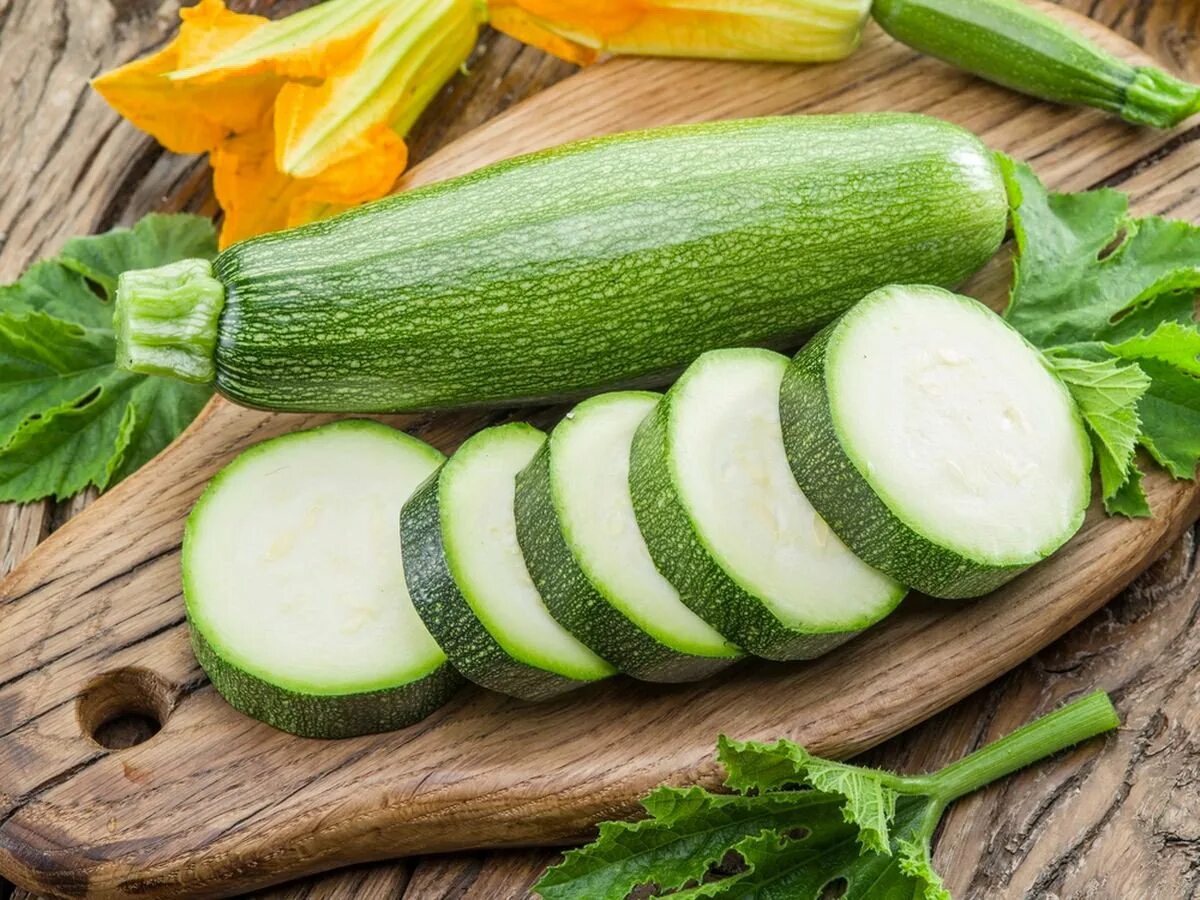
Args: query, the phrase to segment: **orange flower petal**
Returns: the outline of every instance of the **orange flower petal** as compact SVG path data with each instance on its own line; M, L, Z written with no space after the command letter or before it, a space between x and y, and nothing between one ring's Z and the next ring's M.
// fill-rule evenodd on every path
M253 128L273 102L281 81L265 75L228 84L195 85L173 84L164 75L231 42L235 42L263 27L267 19L228 11L220 0L202 0L197 6L181 11L183 22L178 37L159 52L99 76L91 83L112 107L136 126L154 136L167 149L180 153L207 152L227 135Z
M387 139L384 124L403 135L438 90L450 78L473 49L479 27L478 8L473 0L392 0L391 11L365 40L360 60L315 85L290 83L281 91L276 104L275 125L277 167L295 177L311 178L329 167L363 155L370 139ZM399 139L395 138L376 155L387 156Z
M282 174L274 165L274 144L271 128L265 127L225 139L211 154L214 177L214 191L225 214L219 239L222 248L240 240L322 218L349 208L353 203L339 204L314 196L313 184Z
M225 213L221 244L320 218L389 193L407 163L407 148L402 137L429 101L470 54L486 11L481 0L329 0L295 15L275 21L229 12L221 0L202 0L195 8L183 10L180 35L163 50L98 78L93 85L124 116L177 152L210 152L216 196Z
M289 80L319 80L355 64L362 57L365 43L389 13L391 0L329 0L279 20L266 21L263 27L236 40L228 40L205 53L181 60L180 67L169 76L176 81L203 82L267 73Z
M542 50L568 62L582 66L591 65L600 55L596 49L569 39L556 31L553 26L544 22L531 13L512 2L499 2L493 0L489 21L494 28L522 42Z
M869 11L869 0L759 0L751 5L742 0L490 0L493 26L576 63L601 53L678 56L802 62L838 59L848 55L857 45Z

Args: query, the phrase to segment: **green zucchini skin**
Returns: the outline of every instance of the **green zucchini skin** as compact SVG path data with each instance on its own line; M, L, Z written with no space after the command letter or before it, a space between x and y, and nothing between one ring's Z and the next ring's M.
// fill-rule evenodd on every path
M525 664L509 655L479 620L458 587L450 570L442 538L438 482L440 470L411 497L401 512L401 537L406 580L413 604L426 627L460 673L476 684L512 696L531 701L547 699L589 683Z
M788 460L799 484L831 529L865 562L926 593L952 600L980 595L997 588L1024 570L1026 565L999 567L980 565L917 534L897 518L859 472L842 447L829 406L825 368L825 353L834 325L822 330L796 355L786 371L780 395L780 414Z
M680 498L670 472L668 440L671 396L669 392L642 424L635 435L630 468L630 485L636 518L656 566L678 591L683 602L718 632L757 656L779 661L810 659L827 653L854 637L861 629L802 634L785 626L761 603L730 578L703 545Z
M951 63L988 80L1029 95L1059 103L1092 106L1120 116L1131 123L1165 128L1172 127L1200 109L1200 88L1150 66L1134 67L1021 0L874 0L872 15L885 31L904 44Z
M532 402L663 380L707 348L781 344L814 330L873 289L894 281L955 285L977 270L997 250L1005 231L1008 203L995 158L971 133L937 119L906 113L761 119L683 126L584 141L494 165L466 176L398 195L325 221L235 244L216 258L213 271L226 290L215 345L215 386L242 405L280 410L393 411Z
M946 599L963 599L979 596L1000 587L1039 561L1032 559L1009 565L978 561L930 540L895 514L864 477L844 447L832 414L827 375L828 352L841 318L821 331L797 353L786 370L780 394L780 415L788 461L801 488L830 527L862 560L926 595ZM1050 555L1057 547L1043 548L1041 558ZM1082 509L1071 533L1082 524Z
M346 695L316 695L290 690L257 677L225 660L216 652L197 628L189 627L191 646L203 670L223 698L243 714L288 733L307 738L336 739L397 730L422 720L447 703L465 682L458 672L447 662L417 681L378 691Z
M551 614L569 631L598 655L614 664L621 671L641 680L671 683L703 679L727 667L741 657L735 652L726 656L703 656L682 652L655 639L604 598L579 565L565 539L553 497L550 470L551 441L547 442L517 479L516 514L519 543L529 571Z

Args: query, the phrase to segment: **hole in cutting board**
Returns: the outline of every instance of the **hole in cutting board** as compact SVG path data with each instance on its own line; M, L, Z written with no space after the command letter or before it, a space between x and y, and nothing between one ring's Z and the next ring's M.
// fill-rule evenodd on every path
M77 705L77 716L82 732L100 746L107 749L118 750L138 745L151 738L162 728L175 704L177 692L167 681L148 669L131 667L103 674L93 679L80 695Z

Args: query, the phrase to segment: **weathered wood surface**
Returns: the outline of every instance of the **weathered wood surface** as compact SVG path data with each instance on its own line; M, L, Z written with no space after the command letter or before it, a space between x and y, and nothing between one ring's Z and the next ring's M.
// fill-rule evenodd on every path
M0 278L14 277L29 259L56 246L66 236L131 221L150 207L211 209L202 168L193 161L170 157L121 124L81 88L82 78L159 41L174 21L174 5L121 2L106 4L0 1L0 80L15 88L0 104L0 171L7 173L0 199ZM818 109L921 108L965 122L1000 147L1035 159L1040 171L1060 186L1079 187L1107 180L1135 192L1138 208L1196 218L1193 181L1187 176L1197 162L1189 131L1175 137L1138 134L1084 112L1082 128L1077 115L1024 102L995 89L983 88L929 60L917 61L902 50L853 63L855 76L840 74L834 90L832 73L805 73L804 83L785 67L750 67L757 93L745 105L729 94L730 67L692 64L692 97L673 97L655 73L660 63L638 63L637 79L604 103L585 103L579 95L553 122L540 122L547 143L579 134L662 121L664 97L689 104L686 119L791 109L812 100ZM492 38L471 74L445 92L413 144L419 156L515 99L563 76L570 69L505 40ZM499 856L439 857L417 866L410 881L404 868L397 868L392 887L408 882L408 897L521 895L537 866L537 856ZM1196 3L1092 4L1092 14L1175 62L1196 62L1192 37L1200 32ZM3 548L6 564L60 523L72 509L6 510L0 524L12 537ZM920 731L947 758L959 755L978 734L976 709L968 706ZM462 153L449 164L467 169L513 137L509 123L497 123L474 155ZM977 859L964 861L984 875L961 886L1004 884L990 855L990 870ZM1038 834L1037 848L1063 846L1068 828ZM1025 137L1010 144L1001 139L1011 118L1019 118ZM1011 712L1013 725L1039 708L1032 700ZM305 896L340 896L320 892L335 882L327 878ZM997 719L1013 701L1006 695L994 704ZM997 285L1004 274L998 269L980 283ZM901 747L890 752L899 765L908 758ZM984 847L985 839L977 835L965 846ZM1186 857L1186 840L1169 843ZM288 4L257 4L275 13ZM975 824L990 835L987 815ZM1025 859L1021 851L1008 851L1009 859ZM1090 843L1078 854L1095 853ZM1040 672L1041 684L1055 680ZM1077 895L1059 887L1058 896ZM1091 868L1104 872L1102 859Z

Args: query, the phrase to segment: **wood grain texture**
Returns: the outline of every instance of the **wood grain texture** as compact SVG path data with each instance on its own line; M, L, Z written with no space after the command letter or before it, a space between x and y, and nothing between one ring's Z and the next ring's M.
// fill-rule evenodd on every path
M399 900L405 893L410 881L409 867L403 863L375 863L338 870L288 885L257 891L252 894L254 900ZM11 895L11 900L43 900L43 896L18 889ZM494 897L505 896L501 893L490 895Z
M530 896L531 889L547 866L557 862L562 854L552 848L436 856L427 857L415 868L404 892L404 897L425 900L490 900Z
M1197 564L1197 532L1190 528L1165 554L1113 602L1022 666L942 713L858 757L857 762L908 772L929 771L950 763L1036 717L1099 687L1111 692L1124 720L1119 733L1043 762L954 805L935 839L934 860L956 900L1087 898L1094 900L1173 900L1200 896L1200 754L1196 668L1200 665L1200 568ZM545 868L560 859L554 849L426 857L414 866L403 900L477 900L533 897L529 890Z
M490 130L453 149L416 178L428 178L472 167L480 162L511 152L515 141L535 137L547 144L572 136L666 121L806 109L867 109L888 107L929 110L963 122L983 133L992 145L1037 158L1039 171L1056 184L1077 188L1108 179L1136 192L1137 206L1144 211L1174 211L1174 215L1196 216L1187 176L1195 164L1190 131L1176 136L1141 134L1104 120L1093 113L1073 113L1034 104L952 74L930 60L917 61L906 51L891 47L871 60L858 58L843 66L812 70L767 66L733 66L705 63L686 64L643 61L605 66L581 78L574 78L544 105L527 113L531 118L496 122ZM107 549L122 555L120 564L101 566L115 580L104 586L95 567L87 572L78 560L69 563L65 574L43 568L41 578L48 583L19 602L13 600L0 611L0 642L4 641L13 608L51 610L66 616L53 624L66 628L63 634L49 636L50 650L59 649L64 655L43 667L16 674L25 691L36 691L38 684L77 679L66 687L70 706L79 687L78 678L103 658L103 653L71 653L68 642L136 638L116 653L131 661L156 663L165 657L191 662L178 638L179 626L153 618L177 602L169 586L174 574L173 559L155 556L165 545L157 540L166 532L165 553L172 554L171 543L178 535L169 521L152 520L136 531L83 527L69 544L59 538L57 552L69 557L78 552L95 552L90 538L103 537L108 541ZM221 706L215 702L208 687L200 687L193 672L185 673L166 667L165 692L177 705L162 736L141 747L119 754L100 754L76 773L69 773L73 763L60 766L57 775L33 784L47 789L30 803L24 790L16 792L0 781L0 809L9 809L0 844L9 838L13 821L44 824L47 813L82 808L81 798L73 796L80 777L95 790L116 784L124 792L122 809L132 796L161 795L173 787L145 774L165 771L165 756L156 757L149 751L169 737L185 709L198 710L201 703L219 722ZM226 839L224 858L219 852L196 871L201 877L213 879L199 888L225 891L241 877L245 884L263 883L280 877L280 870L263 869L252 857L261 847L239 848ZM22 746L16 758L46 752L61 765L60 749L78 738L78 727L55 731L55 724L74 726L73 716L62 717L60 707L49 707L43 719L21 725L8 743ZM243 442L295 426L299 420L233 411L256 421L240 423L234 431L222 430L219 437ZM445 448L451 446L480 421L475 416L420 420L417 424ZM343 771L339 760L316 782L298 786L289 817L326 782L348 789L354 773ZM173 197L165 204L192 203L204 206L203 176L191 171L169 189ZM762 686L778 692L794 682L786 667L771 667L743 675L743 687ZM105 828L100 840L121 852L147 853L150 861L173 849L166 845L133 848L121 821L113 835ZM204 478L162 486L167 503L186 506L186 497L198 490ZM129 617L128 595L137 585L162 595L154 604ZM1087 596L1076 613L1083 616L1088 604L1100 603L1101 595L1116 589L1116 582L1099 585L1093 582L1080 586ZM999 264L978 282L994 301L1000 296L995 290L1006 276ZM227 734L240 754L257 754L256 743L263 735ZM197 464L209 472L233 450L224 446L220 453L209 451ZM146 180L129 184L155 183L156 167L168 168L180 161L160 156L148 169ZM653 749L646 751L650 761L673 766L672 775L690 771L686 759L654 760ZM479 696L462 701L466 717L495 700ZM390 849L381 846L385 841L370 845L369 853L396 853L414 845L394 842ZM0 687L0 724L5 720L14 692ZM461 92L456 101L453 87L438 102L471 104L472 91ZM918 610L908 624L939 621L935 611ZM236 773L238 788L257 781L253 768ZM99 614L72 619L67 608L74 603ZM1180 521L1195 512L1193 498L1185 498L1176 518ZM727 718L708 726L704 747L707 754L715 728L728 727ZM1049 629L1017 652L1023 655L1052 636ZM772 731L765 721L762 736L805 731L781 726ZM1140 539L1134 549L1148 559L1153 541ZM313 837L312 822L324 818L323 814L309 817L299 835ZM1007 107L1007 117L980 117L984 111ZM382 804L404 799L404 793L384 792ZM61 883L67 893L79 890L80 878ZM21 4L0 5L0 17L9 16ZM149 885L173 893L176 885L165 881ZM184 828L196 824L176 815L173 827ZM1059 630L1070 623L1057 618L1044 627ZM265 823L250 821L249 841ZM606 808L610 812L629 802L610 799ZM588 79L597 82L581 95L579 83ZM470 748L465 759L479 762L478 748ZM880 739L886 730L865 736L862 743ZM138 540L149 544L151 551L127 545ZM612 778L612 771L592 769L598 777ZM560 713L568 719L575 714L570 703ZM817 674L799 680L815 687ZM643 688L625 683L625 691L645 692ZM373 816L389 814L386 808L367 811ZM632 773L634 781L651 777L640 771ZM353 765L370 764L370 758L360 756ZM130 761L113 767L114 755ZM327 813L332 816L344 811L335 804ZM276 788L296 787L270 782L273 796ZM615 697L615 702L635 702L637 698ZM318 861L320 865L335 864L331 856ZM0 766L6 766L13 758L4 758L0 750ZM104 193L112 188L98 185L94 193ZM419 878L414 878L412 890L420 890ZM7 648L0 643L0 655L7 657ZM886 46L878 36L872 37L880 47ZM99 521L95 513L83 523ZM42 859L56 868L60 861ZM0 252L7 252L12 242L6 242ZM99 207L81 206L79 213ZM132 761L136 758L149 767L143 768ZM279 754L273 758L282 761L289 755ZM1158 489L1170 492L1170 486L1158 485ZM226 878L217 874L225 865ZM626 792L633 789L632 782L625 785ZM68 231L86 230L73 225ZM93 609L81 605L100 603ZM844 750L857 744L850 740ZM539 716L553 711L538 710ZM6 66L10 57L1 56ZM202 713L197 721L206 722Z
M150 210L188 210L212 215L217 209L211 194L211 177L202 159L165 154L152 140L116 118L79 77L79 61L90 57L89 72L99 71L158 46L176 28L178 3L151 4L116 0L111 4L19 2L0 2L0 83L21 86L0 99L0 169L13 176L0 201L0 282L15 278L30 262L53 249L65 237L132 223ZM575 68L510 39L485 31L471 60L468 74L453 79L433 103L410 137L410 156L415 162L504 109L573 72ZM95 496L89 493L60 504L0 505L0 575L5 574L42 540L84 508ZM272 892L276 897L354 897L361 888L362 872L353 868ZM310 3L306 0L234 2L232 8L278 17ZM372 882L396 897L407 878L407 865L396 862L385 877L386 866L371 866ZM96 167L109 174L106 179L83 186L80 174ZM41 102L47 92L55 94L57 105ZM0 899L12 888L0 878ZM129 160L138 160L127 176L124 172ZM24 234L17 224L36 226ZM99 35L115 36L115 41L98 40ZM35 208L55 214L34 216ZM87 198L73 196L86 188Z

